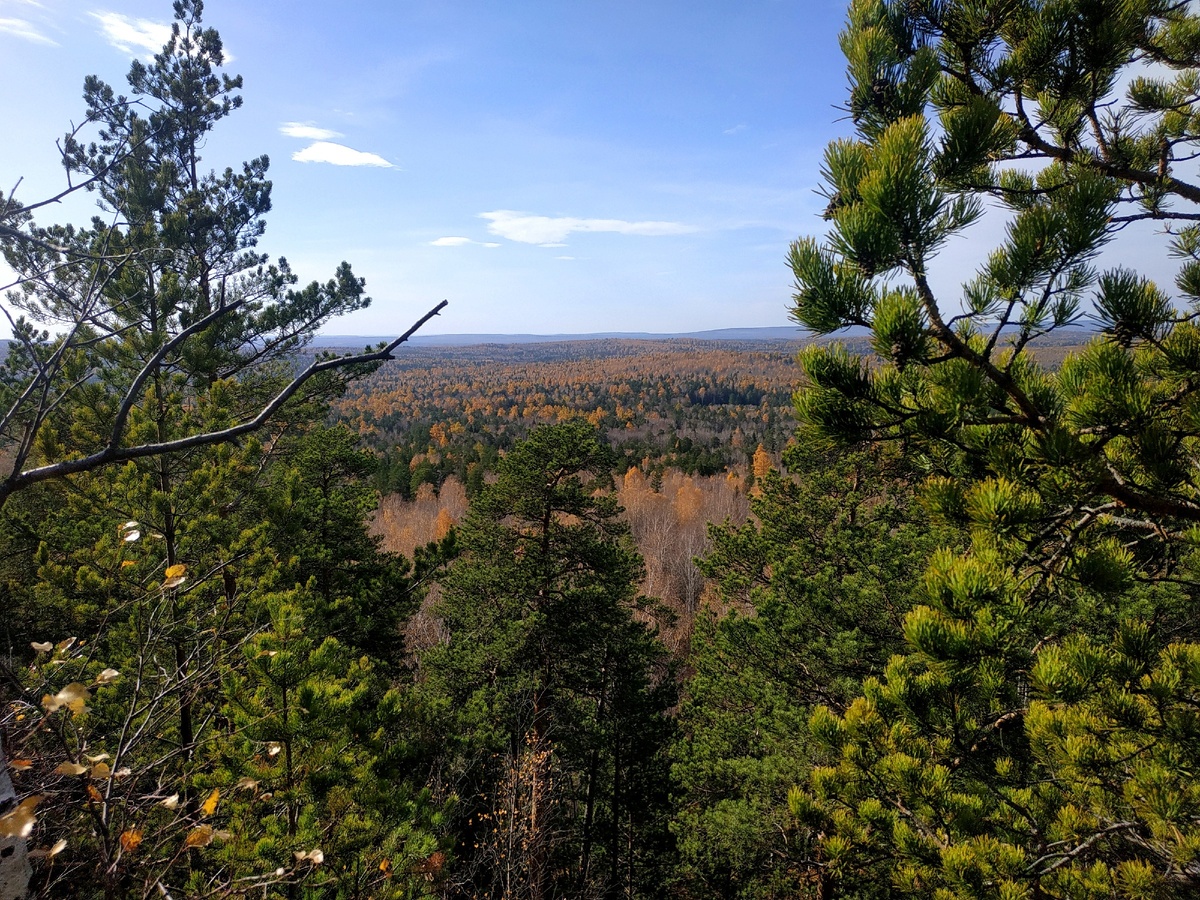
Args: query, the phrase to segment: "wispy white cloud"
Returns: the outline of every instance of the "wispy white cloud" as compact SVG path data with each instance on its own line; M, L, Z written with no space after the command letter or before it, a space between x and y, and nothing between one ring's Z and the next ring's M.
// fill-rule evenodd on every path
M431 246L444 247L455 247L467 245L478 245L490 248L500 247L500 243L490 242L480 242L464 236L445 236L429 242Z
M17 18L0 18L0 32L31 42L52 46L58 46L57 42L41 32L34 24L26 20Z
M305 148L292 154L292 159L301 162L321 162L339 166L360 166L387 168L394 168L393 164L377 154L358 150L333 142L321 140L317 141Z
M120 51L131 55L148 57L160 52L171 36L171 26L154 20L135 18L112 12L92 12L91 16L100 23L102 34L109 43Z
M479 214L490 222L488 229L490 233L515 241L549 247L564 246L565 239L572 233L589 233L604 232L628 235L651 236L680 235L695 232L697 228L680 223L661 221L643 221L639 222L614 219L588 219L572 217L551 217L531 215L511 210L498 210Z
M747 123L740 123L732 127L723 130L723 134L728 135L732 135L737 134L747 129Z
M281 134L291 137L316 141L329 140L343 135L339 132L319 127L311 123L285 122L280 125L279 130Z

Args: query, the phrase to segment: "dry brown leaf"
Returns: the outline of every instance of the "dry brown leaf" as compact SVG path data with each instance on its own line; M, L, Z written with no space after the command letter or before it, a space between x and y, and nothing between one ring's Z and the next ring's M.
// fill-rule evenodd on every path
M120 671L110 668L105 668L96 678L96 684L101 685L106 685L112 683L120 677Z
M87 787L87 794L92 801L98 803L103 802L103 796L94 785L89 784Z
M260 782L249 777L244 777L239 780L235 786L235 790L256 790Z
M62 775L75 776L87 773L88 767L78 763L70 762L63 762L55 768L54 773Z
M24 771L32 767L32 762L27 759L14 759L9 761L9 764L12 769L18 771Z
M52 642L38 642L31 642L31 646L36 652L41 653L50 652L55 648Z
M93 766L90 773L90 777L97 780L106 779L111 775L111 767L105 762L100 762Z
M30 858L51 858L64 850L68 843L66 839L59 839L55 844L49 847L36 849L27 853Z
M160 801L161 805L170 810L174 810L178 807L180 799L180 795L177 793L167 797Z
M209 825L205 824L195 828L187 835L184 845L185 848L193 848L206 847L212 843L214 836L214 829Z
M143 839L143 831L139 829L130 829L123 832L119 838L122 849L127 853L133 852L141 843Z

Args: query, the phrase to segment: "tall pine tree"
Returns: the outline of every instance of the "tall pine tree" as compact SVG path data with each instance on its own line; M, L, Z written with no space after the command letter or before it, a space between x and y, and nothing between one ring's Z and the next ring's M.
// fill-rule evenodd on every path
M666 713L674 694L665 651L638 611L641 564L611 493L612 452L584 420L537 428L498 463L496 483L483 487L461 528L462 555L442 581L439 611L448 639L421 657L427 695L440 712L449 753L442 773L458 796L458 854L452 879L466 896L545 898L569 895L648 896L659 890L666 821Z

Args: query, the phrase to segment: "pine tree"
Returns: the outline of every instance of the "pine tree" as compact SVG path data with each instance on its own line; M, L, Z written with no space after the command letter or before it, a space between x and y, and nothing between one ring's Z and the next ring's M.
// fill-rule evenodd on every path
M1200 297L1196 186L1187 173L1200 134L1195 128L1200 22L1190 5L1165 2L894 2L855 0L842 39L850 76L849 110L857 134L829 145L824 165L830 235L792 244L796 319L824 334L852 324L867 327L879 365L871 366L835 346L815 346L801 357L808 383L796 400L802 419L842 437L909 440L927 455L926 501L935 515L971 528L972 550L935 556L903 632L909 648L843 712L819 711L808 726L828 754L792 803L819 839L814 865L823 895L975 897L1190 897L1200 880L1194 783L1196 669L1194 524L1200 517L1194 460L1195 304ZM1127 268L1102 268L1102 251L1129 223L1162 221L1170 250L1181 262L1176 281L1182 309L1148 278ZM1008 219L1004 237L959 296L937 296L930 276L939 251L978 221L988 205ZM1036 349L1090 309L1102 332L1054 372L1038 364Z
M308 590L307 617L321 631L357 653L364 653L395 670L404 652L399 626L419 605L418 582L426 573L414 573L407 558L380 550L381 539L369 533L368 523L380 500L371 483L377 464L375 457L356 446L356 438L345 428L317 428L281 448L279 463L272 468L272 483L262 497L271 524L270 541L274 546L287 549L280 578Z
M700 617L688 662L693 673L685 684L672 767L679 786L673 825L682 858L681 874L695 896L794 897L808 882L809 840L788 809L788 789L806 778L813 756L806 720L818 704L844 710L856 696L865 677L881 672L890 656L904 648L899 626L913 603L918 576L935 546L955 540L952 529L930 527L914 499L914 462L889 447L842 449L804 430L784 453L787 475L765 468L752 506L756 522L711 528L712 549L700 563L706 575L716 583L725 614Z
M497 480L475 498L459 535L464 553L442 581L442 598L437 608L448 632L447 642L424 653L421 663L430 702L441 708L447 736L457 751L448 762L460 800L457 878L475 895L537 898L598 892L634 896L653 894L665 831L667 710L673 694L664 651L645 623L634 617L642 565L611 495L611 452L584 420L537 428L498 463Z
M266 157L220 172L205 172L199 157L214 126L240 106L240 79L219 74L223 56L218 33L201 25L201 0L177 0L172 38L150 64L132 64L129 99L94 77L85 82L86 123L97 132L92 143L73 133L64 143L64 162L112 216L84 227L37 228L19 204L5 203L0 239L22 289L14 301L25 314L0 375L0 438L11 475L0 484L0 503L35 484L44 513L38 523L37 581L25 602L39 625L67 627L77 636L34 634L32 664L23 674L6 668L4 724L21 759L16 788L43 811L40 818L0 816L0 837L44 842L39 882L46 894L115 896L248 890L291 892L318 873L322 859L262 853L220 855L238 773L226 763L239 747L237 699L247 696L290 729L297 711L282 696L309 693L324 705L315 711L311 769L293 769L279 800L293 839L307 810L332 806L318 788L328 757L324 745L346 745L358 777L389 750L381 721L346 716L339 709L387 697L369 662L334 642L296 649L297 605L314 596L282 582L281 537L261 517L274 455L288 444L282 435L325 413L318 401L340 385L330 374L348 363L387 359L389 348L343 360L320 358L296 376L292 355L328 317L365 306L363 284L344 263L330 281L298 289L285 261L272 266L255 248L271 203ZM358 474L351 465L315 519L347 527L343 561L379 565L376 581L351 599L384 608L405 603L402 565L348 539L365 533L363 495L345 487ZM416 878L405 863L431 840L419 821L425 803L397 804L354 840L396 849L394 886ZM347 592L318 565L312 575L335 628ZM270 671L261 644L269 636L288 645L289 672ZM388 805L360 791L346 809L385 812ZM310 539L303 547L310 563L328 557L328 545ZM275 432L265 441L252 436L275 414ZM230 861L267 863L271 868L235 868ZM55 323L54 335L38 332L38 323ZM28 522L30 509L5 514ZM252 679L257 688L228 692ZM329 696L311 687L324 678ZM70 484L40 484L67 475Z

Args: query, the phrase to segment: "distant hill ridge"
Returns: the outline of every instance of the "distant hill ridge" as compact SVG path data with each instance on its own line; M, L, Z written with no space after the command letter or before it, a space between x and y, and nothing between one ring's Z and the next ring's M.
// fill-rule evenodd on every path
M486 344L550 343L613 339L652 340L669 340L680 339L726 341L767 341L771 340L794 341L804 339L809 334L798 326L777 326L770 327L730 328L692 332L667 333L629 332L610 332L575 334L418 334L409 340L412 345L439 346L456 346ZM312 346L329 347L364 346L391 339L385 336L333 335L318 335L312 342Z
M632 332L607 332L576 334L416 334L408 341L411 346L436 347L463 347L493 344L508 345L614 340L670 341L675 340L743 342L796 342L822 339L800 326L773 326L766 327L729 328L689 332L667 333ZM392 340L395 335L318 335L309 344L309 348L363 348ZM1085 342L1096 333L1092 327L1075 325L1062 328L1040 339L1047 346L1075 345ZM823 339L850 340L866 338L869 333L866 328L856 327L842 330ZM0 339L0 363L6 356L11 339ZM870 352L865 348L861 352Z

